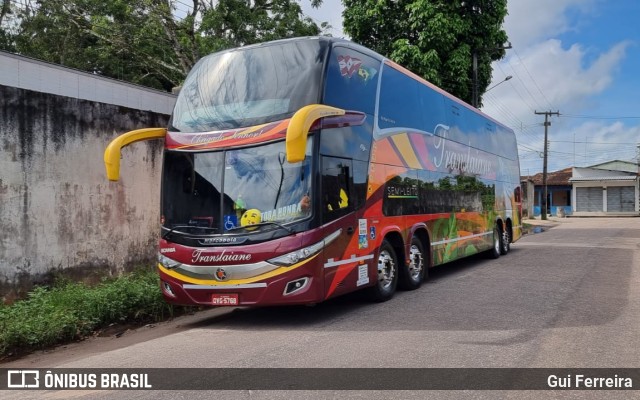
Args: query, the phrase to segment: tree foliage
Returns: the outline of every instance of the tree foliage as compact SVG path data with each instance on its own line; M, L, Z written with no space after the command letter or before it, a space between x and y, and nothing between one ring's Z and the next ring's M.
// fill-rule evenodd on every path
M0 48L9 51L15 51L15 47L14 47L12 42L11 27L15 25L14 20L14 15L12 12L12 5L11 0L0 0Z
M472 59L475 51L478 62L478 93L484 93L491 80L491 62L504 57L503 45L507 40L507 34L501 27L507 13L506 0L343 0L345 7L343 14L345 31L353 40L386 56L465 101L472 103L473 83Z
M19 3L11 0L0 0L0 49L152 87L168 90L179 85L196 61L204 55L227 48L241 46L268 40L319 34L321 29L309 18L304 16L296 0L58 0L26 0ZM322 1L314 0L314 5L319 6Z

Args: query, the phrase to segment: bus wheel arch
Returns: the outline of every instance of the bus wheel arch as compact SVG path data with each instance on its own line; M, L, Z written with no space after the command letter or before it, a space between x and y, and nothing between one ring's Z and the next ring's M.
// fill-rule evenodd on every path
M406 250L407 258L406 262L400 265L399 285L401 289L408 290L414 290L420 287L423 281L427 280L428 274L428 270L431 264L430 244L428 234L425 229L416 229L413 233L410 241Z
M374 285L368 289L370 297L373 301L379 302L383 302L392 298L395 293L398 284L400 263L404 263L404 254L401 236L396 232L391 232L385 236L378 250L376 259L376 277Z

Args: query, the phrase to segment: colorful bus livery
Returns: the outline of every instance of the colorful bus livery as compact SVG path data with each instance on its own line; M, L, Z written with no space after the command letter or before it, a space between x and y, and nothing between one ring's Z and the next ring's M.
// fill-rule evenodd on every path
M315 303L364 288L375 301L391 299L397 287L416 289L427 276L430 267L482 252L495 258L508 253L511 244L521 236L519 170L514 132L392 62L367 49L344 40L317 37L284 40L230 50L204 57L190 72L179 95L168 129L152 128L125 133L114 140L104 153L109 180L119 179L120 148L142 139L165 138L162 180L161 232L158 266L164 298L171 303L225 306Z

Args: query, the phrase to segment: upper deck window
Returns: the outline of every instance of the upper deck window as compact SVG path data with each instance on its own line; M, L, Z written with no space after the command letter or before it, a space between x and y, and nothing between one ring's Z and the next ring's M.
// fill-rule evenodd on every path
M202 132L247 127L288 118L301 107L318 102L323 62L326 44L318 40L301 40L284 42L261 47L253 47L212 54L200 60L189 74L178 97L170 125L170 130L184 132Z
M381 84L381 90L378 121L378 126L382 129L392 128L426 130L423 115L427 111L421 101L420 90L422 85L414 79L391 67L385 66L382 77Z
M324 104L333 106L348 110L363 112L370 115L374 115L377 90L378 76L380 69L380 61L348 48L338 46L333 48L328 62L324 98Z

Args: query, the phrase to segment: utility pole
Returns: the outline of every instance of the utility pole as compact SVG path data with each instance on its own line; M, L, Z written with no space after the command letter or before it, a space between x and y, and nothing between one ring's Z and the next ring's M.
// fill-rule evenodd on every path
M472 56L472 104L474 108L478 108L479 103L478 76L478 61L477 52L474 48Z
M541 204L541 219L546 221L547 217L547 211L548 207L547 202L547 171L548 149L548 128L552 123L548 120L550 115L554 115L558 116L560 115L559 111L554 112L548 111L544 112L540 112L534 111L535 115L545 115L544 129L544 136L543 177L543 194Z
M472 51L472 92L471 101L474 108L479 108L480 99L478 77L478 67L480 51L484 54L489 53L490 56L495 51L509 49L512 48L510 41L494 47L483 48L476 45L478 44L473 44ZM482 5L483 1L473 0L466 0L459 3L464 10L463 12L470 14L471 21L474 32L474 36L478 36L475 28L480 22L477 18L483 14ZM480 5L476 3L481 3Z

